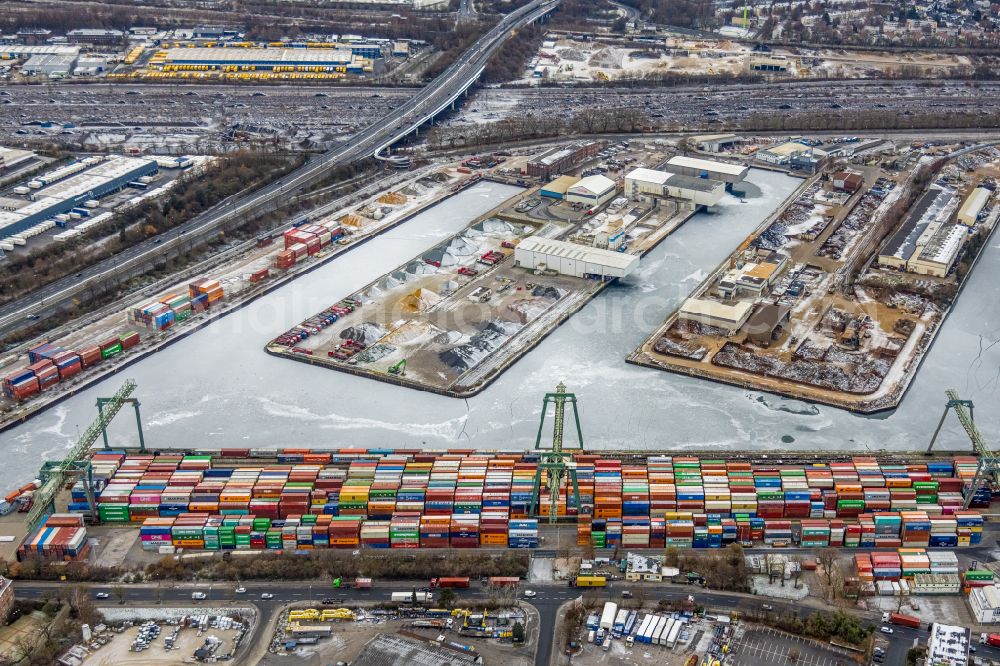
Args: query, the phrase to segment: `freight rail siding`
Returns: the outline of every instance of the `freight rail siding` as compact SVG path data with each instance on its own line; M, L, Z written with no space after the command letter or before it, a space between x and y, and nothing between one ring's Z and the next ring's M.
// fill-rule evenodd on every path
M139 526L143 549L167 552L178 547L199 550L294 550L314 548L539 548L539 519L549 515L549 489L540 487L536 513L532 513L539 454L347 449L323 454L296 448L279 452L273 464L261 464L257 449L228 449L213 455L94 453L92 460L101 523ZM973 456L931 457L899 462L861 456L797 464L654 454L643 457L630 454L628 462L608 455L576 454L572 461L579 480L581 504L575 507L565 483L557 489L557 517L577 526L577 545L599 548L657 549L667 547L719 548L731 543L775 545L799 543L804 547L911 548L975 546L981 542L985 518L978 510L961 509L978 461ZM68 511L79 513L88 510L82 482L73 486ZM989 490L974 494L976 507L989 508ZM38 532L28 536L27 544L45 545Z
M37 398L21 405L13 412L0 421L0 433L19 425L41 412L66 400L140 361L150 355L184 339L227 315L238 311L262 297L270 294L297 278L312 272L338 257L394 229L436 205L463 192L479 181L465 178L441 196L430 199L392 222L353 236L349 245L330 246L324 256L315 256L308 262L295 262L285 273L261 283L260 287L242 292L239 296L228 298L220 307L209 310L194 325L188 324L181 332L172 332L165 337L130 354L122 361L111 367L105 367L91 374L83 381L74 382L70 387L61 387L59 393L50 398L42 399Z

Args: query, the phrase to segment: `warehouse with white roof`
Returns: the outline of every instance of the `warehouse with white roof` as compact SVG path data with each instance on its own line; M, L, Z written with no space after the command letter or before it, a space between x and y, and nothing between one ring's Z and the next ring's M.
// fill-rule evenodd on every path
M613 180L601 175L594 175L583 178L567 189L565 200L571 203L577 203L595 208L614 198L617 193L617 185Z
M984 208L992 195L991 191L983 187L976 187L969 195L964 202L958 213L957 218L959 222L968 226L973 226L977 221L980 213Z
M724 330L727 335L734 335L747 322L753 310L753 304L749 302L737 302L732 305L706 299L687 298L679 310L679 319L692 321Z
M640 262L638 256L620 252L585 246L563 241L531 236L520 241L515 250L515 265L528 270L554 270L563 275L585 278L611 279L626 276L633 272Z
M749 173L749 168L743 165L684 156L675 156L667 161L664 167L666 171L696 178L706 178L732 184L743 181Z
M694 178L690 176L645 168L637 168L628 173L625 177L624 193L631 198L641 200L647 197L671 197L690 202L696 205L712 206L718 203L725 195L725 182L703 178Z

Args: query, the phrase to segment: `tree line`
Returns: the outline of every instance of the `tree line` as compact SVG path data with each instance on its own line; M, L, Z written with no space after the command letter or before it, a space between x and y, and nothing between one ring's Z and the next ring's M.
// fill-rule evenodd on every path
M10 255L0 266L0 303L5 303L23 296L40 287L77 272L97 262L108 258L146 239L178 226L229 196L249 188L255 188L287 171L295 163L284 156L253 153L236 153L225 157L195 177L183 177L167 196L118 213L106 224L90 231L75 239L61 243L50 243L27 252Z

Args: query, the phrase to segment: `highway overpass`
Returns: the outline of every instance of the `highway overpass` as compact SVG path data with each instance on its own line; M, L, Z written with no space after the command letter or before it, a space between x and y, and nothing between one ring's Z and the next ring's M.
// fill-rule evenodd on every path
M0 306L0 336L8 336L32 325L35 319L53 314L71 305L77 296L124 281L160 256L173 254L213 235L227 223L275 210L290 196L323 179L334 169L374 155L413 132L447 108L475 83L491 57L515 31L543 17L556 8L561 0L535 0L509 14L482 36L441 74L409 100L336 147L322 154L312 156L299 168L253 193L232 197L174 229L142 242L77 274L53 282L20 299Z

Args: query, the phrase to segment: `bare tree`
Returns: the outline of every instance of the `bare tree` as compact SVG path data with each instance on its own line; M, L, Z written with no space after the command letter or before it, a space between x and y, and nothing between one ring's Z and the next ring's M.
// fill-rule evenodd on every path
M828 586L831 582L831 575L839 554L837 549L829 547L820 550L817 556L817 560L824 570L824 573Z

